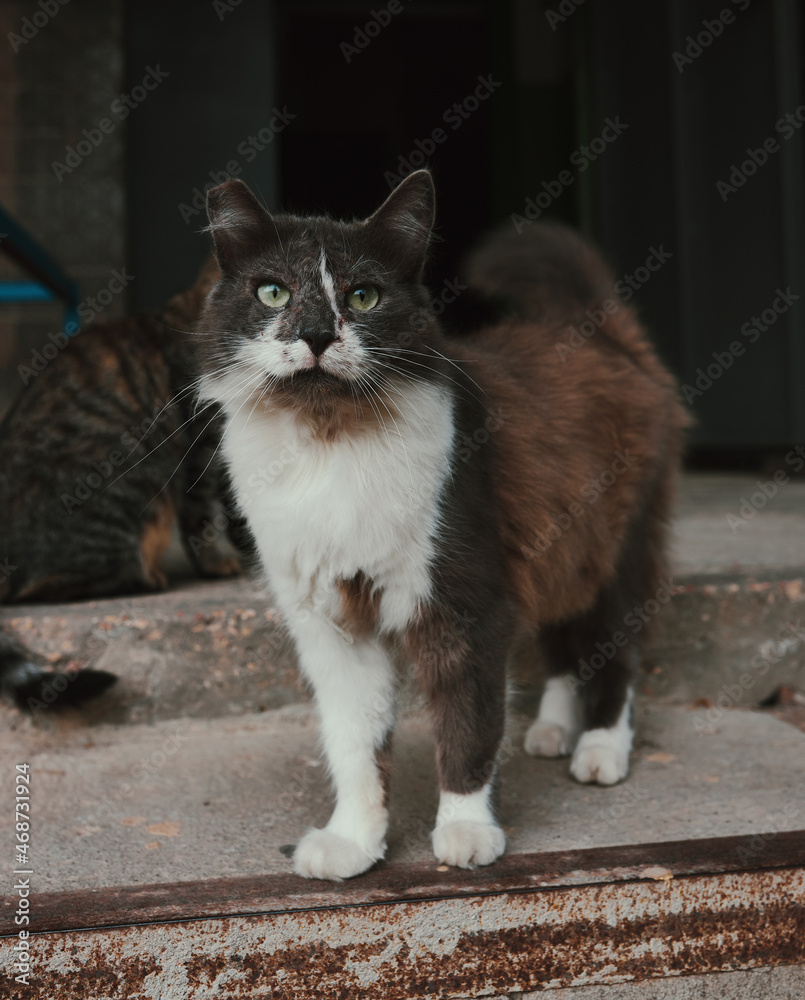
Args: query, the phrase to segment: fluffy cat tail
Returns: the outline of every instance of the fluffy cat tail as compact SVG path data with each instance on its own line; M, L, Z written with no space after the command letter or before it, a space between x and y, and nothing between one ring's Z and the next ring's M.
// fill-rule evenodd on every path
M118 679L108 672L88 669L62 672L50 671L37 662L19 642L4 631L0 631L0 695L16 704L21 710L33 713L40 710L51 710L78 705L101 694Z
M494 233L469 256L464 269L465 279L471 288L486 296L505 298L524 318L541 322L556 320L563 322L598 305L609 298L619 301L615 288L615 277L599 253L571 228L557 222L534 222L518 233L509 226Z

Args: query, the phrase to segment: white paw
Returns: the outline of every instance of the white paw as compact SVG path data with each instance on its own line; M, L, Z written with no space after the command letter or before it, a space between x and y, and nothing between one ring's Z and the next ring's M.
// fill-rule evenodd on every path
M456 820L437 827L432 834L433 849L437 860L443 863L464 868L471 868L490 864L505 851L505 835L500 827L491 823L485 823L469 820Z
M357 842L324 829L313 829L308 832L297 845L293 858L294 871L302 877L335 880L340 880L358 875L370 868L385 852L385 844L380 844L376 851L368 852Z
M574 735L567 727L535 720L527 731L524 744L526 752L533 756L550 757L558 757L570 754L574 741Z
M585 744L583 736L571 760L570 772L581 783L597 783L603 785L612 785L622 780L627 776L629 768L629 754L627 750L609 745Z

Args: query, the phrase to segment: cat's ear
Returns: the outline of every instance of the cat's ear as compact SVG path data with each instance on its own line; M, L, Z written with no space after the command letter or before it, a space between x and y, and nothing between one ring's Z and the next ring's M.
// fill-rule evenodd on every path
M211 189L207 195L208 230L213 236L215 255L222 270L227 270L237 266L239 262L260 252L271 239L274 232L271 216L244 182L238 179L233 179Z
M424 266L435 217L435 191L430 172L423 169L412 173L399 184L375 213L366 220L367 226L381 233L389 242L400 262L406 264L418 275Z

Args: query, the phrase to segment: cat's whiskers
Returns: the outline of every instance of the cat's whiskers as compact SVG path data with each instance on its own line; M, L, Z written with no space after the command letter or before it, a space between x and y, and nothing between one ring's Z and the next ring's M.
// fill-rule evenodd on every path
M403 372L395 368L380 361L374 360L373 367L375 376L383 381L378 383L382 385L387 394L392 392L399 396L405 396L405 387L396 385L394 379L402 377L406 379L414 385L426 385L430 384L427 380L414 376L409 373ZM435 431L429 427L428 429L432 436L436 439ZM392 378L381 369L385 369L393 374L394 378Z
M467 391L467 387L456 379L436 369L431 365L427 365L406 359L407 364L423 368L431 373L438 374L442 378L452 383L464 391ZM371 346L366 349L374 354L378 354L391 358L399 358L403 349L387 349ZM470 393L478 402L483 404L483 400L473 393ZM421 355L421 352L408 352L426 357L428 355ZM467 378L474 382L468 375Z
M153 454L176 434L189 424L196 418L197 414L194 413L179 425L172 430L155 446L132 465L124 470L113 480L105 486L101 492L104 493L122 478L127 475ZM143 442L154 425L155 420L136 444L130 451L126 457L127 459L133 455ZM213 405L213 401L204 404L204 408ZM165 406L172 405L172 401Z
M404 371L384 361L374 358L372 361L372 369L388 371L399 377L407 380L414 385L426 385L430 384L429 380L409 372Z
M212 417L207 422L185 451L184 455L182 456L166 481L153 497L148 502L142 509L140 512L141 515L164 491L178 471L187 457L191 452L196 444L215 420L219 418L220 414L217 408ZM232 393L229 394L232 396L236 396L242 389L251 380L247 378L243 380L234 388ZM240 412L244 405L248 402L251 397L251 391L245 395L246 396L236 412L236 414ZM257 373L257 377L253 377L256 385L262 377L262 373ZM211 400L207 405L219 402L218 400ZM220 440L213 454L213 458L221 442ZM195 482L199 482L198 478ZM226 401L229 401L228 397Z
M207 405L200 391L203 384L214 379L218 376L224 377L228 376L237 371L246 371L255 367L254 362L248 359L240 359L235 361L227 361L218 369L212 372L206 373L201 376L191 384L191 388L194 388L198 394L196 408L198 408L199 404Z
M377 399L384 407L394 425L406 462L413 487L414 480L414 476L405 444L405 439L390 408L381 395L377 395ZM368 371L364 371L362 374L363 381L377 388L382 393L385 391L381 379L380 373Z
M383 275L387 274L387 269L382 263L363 254L358 259L351 267L352 273L356 275L361 273L366 270L366 265L373 265ZM345 253L347 252L345 246Z
M398 395L405 396L405 388L394 384L394 381L387 376L380 373L376 373L379 377L383 379L384 390L386 393L393 392ZM447 472L452 484L455 479L455 474L452 465L449 465ZM438 437L434 428L428 425L426 425L434 441L438 441ZM404 377L406 373L402 373L392 368L391 370L395 376L402 374ZM426 379L414 380L420 384L427 384ZM382 365L381 361L376 364Z
M154 321L166 331L182 335L203 337L229 335L237 337L238 331L218 330L183 329L171 326L162 319L158 317Z
M276 377L269 375L264 386L257 396L254 404L245 422L248 423L257 407L260 403L267 392L271 390L272 386L276 381ZM216 445L204 469L194 482L186 489L189 493L204 476L215 458L223 442L223 436L220 436ZM242 409L242 404L236 413ZM248 401L248 396L244 403Z
M369 404L377 420L385 435L390 449L392 446L391 439L391 435L381 412L375 402L376 392L374 388L366 381L364 377L366 373L361 373L355 381L355 383L362 393L363 397ZM397 431L399 437L399 429Z
M106 492L113 485L136 468L185 427L193 422L203 410L216 405L218 401L213 399L206 401L199 401L190 416L166 435L162 440L136 462L122 472L113 480L105 486L102 492ZM129 458L143 442L156 421L153 421L149 428L126 457ZM178 464L177 469L182 463L201 435L201 433L188 448ZM217 408L211 419L207 422L202 430L202 434L219 415ZM249 380L245 379L236 389ZM169 482L176 470L175 469L168 481ZM173 400L168 403L166 407L172 404Z
M171 397L159 410L141 436L125 457L127 460L137 450L162 416L171 406L177 405L183 397L196 391L198 387L208 375L201 375ZM195 418L198 414L200 403L202 410L211 405L214 401L203 402L197 399L190 417L177 427L152 450L149 455ZM226 371L240 363L223 367L216 372L210 373L211 375ZM114 485L111 482L108 486Z
M452 365L474 384L483 395L487 395L486 391L476 380L471 377L457 361L442 354L431 345L426 345L429 350L445 361Z

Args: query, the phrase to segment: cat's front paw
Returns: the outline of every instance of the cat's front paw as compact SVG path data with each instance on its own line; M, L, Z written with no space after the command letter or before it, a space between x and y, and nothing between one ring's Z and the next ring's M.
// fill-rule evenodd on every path
M613 785L627 777L629 767L629 752L622 748L593 742L585 743L583 736L572 758L570 768L571 774L581 783L596 783L602 785Z
M575 741L574 734L566 727L556 724L541 722L537 720L531 725L526 734L524 745L526 752L533 756L552 757L567 756L571 751Z
M299 875L308 878L339 880L353 877L366 871L385 854L385 844L380 844L375 852L368 852L357 842L324 829L313 829L308 832L297 845L293 858L294 871Z
M436 827L433 832L432 839L434 854L439 862L463 868L472 868L489 864L496 860L505 850L505 836L502 829L495 824L468 820L456 820Z

